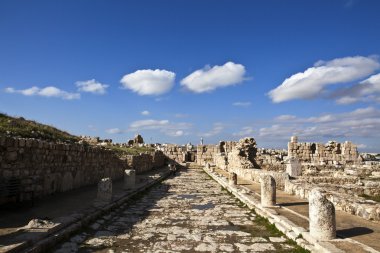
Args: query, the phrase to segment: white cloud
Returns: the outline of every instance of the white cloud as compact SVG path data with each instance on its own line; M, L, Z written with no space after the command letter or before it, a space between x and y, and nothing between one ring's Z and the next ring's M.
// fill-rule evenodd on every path
M251 102L235 102L231 105L235 106L242 107L247 107L251 105Z
M213 127L210 131L199 134L202 137L209 137L217 135L221 133L224 129L224 125L221 123L215 123L214 122Z
M78 86L78 91L87 92L97 94L105 94L106 92L107 87L109 87L109 85L103 84L99 82L98 82L94 79L90 79L92 80L82 81L77 81L76 84L77 88Z
M150 115L150 112L146 110L145 110L141 112L141 115L147 116Z
M373 57L368 57L356 56L352 57L339 58L329 61L319 61L313 66L302 72L295 74L288 78L279 86L268 93L273 102L277 103L295 99L308 99L320 96L324 93L326 93L326 87L335 84L351 82L369 75L380 68L379 62Z
M129 89L141 95L160 95L168 92L174 85L175 77L175 73L165 70L155 69L157 70L145 69L143 70L137 70L136 72L125 75L121 80L122 85L125 89Z
M143 130L150 129L156 129L163 128L161 127L169 124L169 121L167 120L158 120L148 119L146 120L141 120L135 121L130 124L130 127L131 131Z
M247 137L252 135L254 132L254 131L253 127L247 126L245 127L243 127L239 132L233 133L233 136L243 136Z
M373 101L376 102L380 102L380 73L373 75L357 84L350 87L350 88L339 90L332 95L332 97L335 97L338 104L351 104L357 102L369 102Z
M186 77L181 81L181 85L187 88L187 89L196 93L200 93L212 91L218 88L238 84L244 81L244 76L246 72L244 66L240 64L236 64L232 62L228 62L221 66L217 65L213 67L206 66L205 68L197 70L192 73Z
M67 100L79 99L81 94L77 93L73 93L67 92L53 86L49 86L44 88L40 88L35 86L32 87L27 89L21 90L17 90L11 87L6 88L4 92L11 93L16 93L21 94L27 96L37 96L50 97L54 97L61 98Z
M297 135L304 138L315 141L324 138L332 139L337 138L341 138L350 139L354 137L373 138L380 137L380 110L373 107L368 107L364 108L361 108L345 113L327 114L313 117L303 118L290 118L281 122L281 124L273 124L268 127L264 127L259 130L259 136L270 139L287 140L293 135Z
M106 133L111 134L119 134L123 133L123 130L122 130L118 128L110 128L112 129L108 129L107 128Z

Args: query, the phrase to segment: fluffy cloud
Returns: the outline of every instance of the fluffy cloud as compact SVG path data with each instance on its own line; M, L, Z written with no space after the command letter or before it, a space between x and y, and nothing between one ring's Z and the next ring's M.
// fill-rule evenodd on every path
M175 73L165 70L155 69L157 70L146 69L144 70L137 70L136 72L125 75L121 80L122 85L125 89L129 89L141 95L160 95L168 92L173 87L175 79Z
M150 112L146 110L145 110L141 112L141 115L147 116L150 115Z
M308 99L316 97L326 92L326 87L335 84L351 82L369 75L380 68L380 65L376 58L370 57L355 56L355 57L338 58L330 61L319 61L312 67L302 72L295 74L288 78L279 86L268 93L273 102L277 103L295 99Z
M240 64L236 64L232 62L228 62L221 66L217 65L213 67L206 66L204 69L200 69L195 71L186 77L181 81L181 85L191 91L196 93L200 93L212 91L220 87L224 87L233 85L238 84L244 81L244 76L246 72L244 66Z
M338 104L349 104L361 101L367 102L370 101L374 101L380 104L380 72L379 74L373 75L367 79L362 81L359 83L349 88L340 90L334 93L332 97L335 97Z
M246 136L244 137L251 136L254 132L254 131L253 127L247 126L245 127L243 127L239 132L233 133L233 136Z
M235 106L242 107L247 107L251 105L251 102L235 102L231 105Z
M264 127L259 130L259 136L271 139L287 140L293 135L297 135L306 139L313 140L317 140L321 138L344 138L349 139L353 137L368 137L372 138L380 136L380 110L373 107L367 107L365 108L360 108L350 112L333 114L327 114L314 117L302 118L293 117L282 121L281 124L274 124L268 127Z
M76 86L78 87L78 91L87 92L97 94L105 94L106 92L107 87L109 87L109 85L103 84L99 82L98 83L95 79L91 79L91 80L84 81L80 81L76 82Z
M79 99L81 94L77 93L73 93L67 92L53 86L49 86L44 88L40 88L35 86L32 87L27 89L19 90L17 90L11 87L6 88L4 92L11 93L16 93L21 94L27 96L37 96L50 97L54 97L61 98L67 100Z

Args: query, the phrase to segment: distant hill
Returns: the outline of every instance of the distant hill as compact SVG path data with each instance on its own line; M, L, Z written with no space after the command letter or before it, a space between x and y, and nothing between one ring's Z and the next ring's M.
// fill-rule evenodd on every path
M7 114L0 113L0 136L7 136L28 138L32 138L45 140L50 141L71 143L79 141L81 139L77 136L75 136L51 126L45 125L31 120L27 120L22 117L17 118L6 115Z

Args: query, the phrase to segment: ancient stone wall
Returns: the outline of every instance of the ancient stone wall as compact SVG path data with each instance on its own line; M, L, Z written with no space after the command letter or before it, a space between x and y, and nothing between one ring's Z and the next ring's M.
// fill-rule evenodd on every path
M165 163L166 157L163 152L159 151L156 151L155 153L149 154L132 155L128 155L127 158L127 163L129 168L136 170L136 173L142 173L150 170L153 168L158 168L164 165Z
M143 172L152 168L163 166L165 158L163 154L156 153L152 155L146 154L139 156L131 156L125 159L119 158L113 151L102 148L78 144L58 144L39 140L5 137L0 137L0 204L9 201L10 182L16 186L17 195L20 201L29 199L33 197L37 198L57 192L62 192L88 185L97 184L101 178L109 177L113 179L122 178L124 170L133 167L139 172Z
M357 146L348 141L344 143L340 143L331 141L326 144L316 143L299 143L296 138L292 138L291 142L288 143L288 156L298 158L300 162L307 163L319 164L323 165L342 164L356 164L359 160L359 155L357 150Z
M214 159L214 155L217 153L220 153L220 149L219 145L198 145L197 148L197 164L199 165L203 165L208 162L209 163L213 163Z
M363 218L369 220L380 221L380 204L373 201L368 201L363 198L359 197L353 197L353 194L344 194L340 192L332 191L326 187L327 193L327 197L334 205L337 210L341 210L346 212ZM296 195L303 199L308 199L311 190L317 186L315 185L309 184L303 181L291 180L285 180L285 186L284 191L290 194Z
M283 150L282 150L260 148L258 149L257 150L257 154L255 159L257 164L261 169L275 171L284 171L286 166L284 162L284 159L287 155L287 151Z

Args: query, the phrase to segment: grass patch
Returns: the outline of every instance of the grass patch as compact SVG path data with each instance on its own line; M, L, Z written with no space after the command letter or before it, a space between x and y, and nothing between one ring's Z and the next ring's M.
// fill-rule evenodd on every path
M79 137L60 130L52 126L41 124L31 120L27 120L21 117L18 118L9 116L0 112L0 135L13 137L32 138L50 141L59 142L73 143L79 141L80 139Z
M380 195L376 195L372 196L366 194L363 194L359 195L359 196L364 198L368 200L374 200L372 201L380 202Z
M122 147L110 145L106 147L106 148L110 149L121 155L140 155L138 154L147 152L149 153L154 152L155 149L152 147L139 147L135 146L129 147Z

